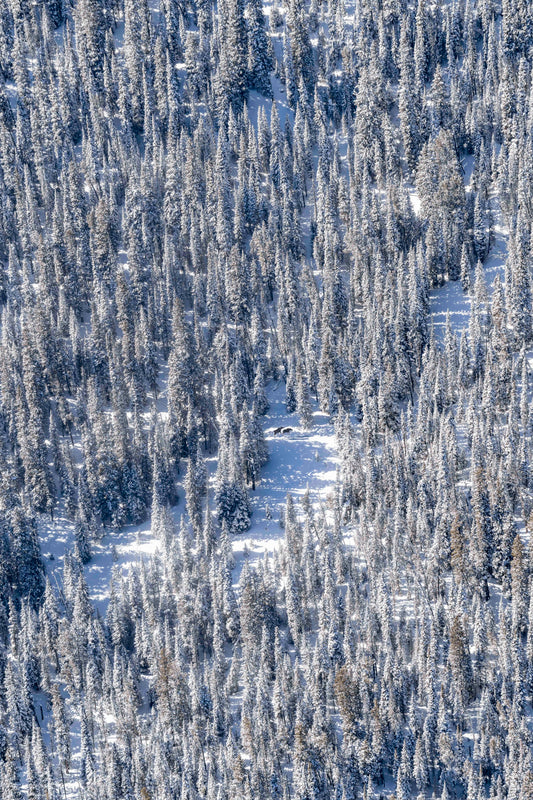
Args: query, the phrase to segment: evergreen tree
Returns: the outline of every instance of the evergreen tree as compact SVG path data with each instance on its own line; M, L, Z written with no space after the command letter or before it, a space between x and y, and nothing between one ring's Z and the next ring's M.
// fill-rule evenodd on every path
M263 9L261 0L253 0L247 5L248 23L248 66L247 64L249 87L255 89L268 97L272 97L272 89L270 79L270 73L273 68L270 43L266 33Z

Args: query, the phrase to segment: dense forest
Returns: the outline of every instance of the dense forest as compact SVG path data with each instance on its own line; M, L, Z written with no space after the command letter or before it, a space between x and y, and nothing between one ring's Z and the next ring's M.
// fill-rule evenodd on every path
M383 797L533 800L533 298L533 4L526 0L165 0L0 0L0 800L371 800ZM338 472L320 498L294 489L286 473L277 473L284 507L274 509L277 545L254 557L239 545L250 529L272 438L296 430L304 443L324 418L333 430ZM123 568L115 546L121 531L145 525L156 543L155 553ZM105 604L97 606L91 580L95 552L108 554ZM285 424L271 432L268 412L281 385ZM57 557L51 558L43 531L54 530Z

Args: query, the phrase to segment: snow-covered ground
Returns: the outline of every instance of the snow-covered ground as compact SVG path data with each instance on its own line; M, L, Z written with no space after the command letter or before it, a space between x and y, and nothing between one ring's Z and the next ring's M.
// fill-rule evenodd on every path
M471 295L463 291L460 280L447 282L444 286L433 289L430 294L431 314L436 336L442 339L446 323L446 316L449 311L451 327L459 337L463 329L467 329L469 324L471 304ZM494 282L497 274L504 283L505 262L507 254L507 231L499 219L493 230L494 238L490 253L483 266L483 271L489 297L491 296Z
M243 554L247 551L251 559L256 559L275 548L284 535L282 523L287 494L291 494L295 501L299 501L308 489L311 502L316 509L325 511L328 496L336 483L336 473L339 462L333 425L326 415L318 411L313 414L313 429L306 431L300 427L297 414L288 414L285 408L285 386L283 382L270 386L268 393L270 408L263 420L264 428L270 456L269 461L262 469L260 482L255 491L249 491L253 512L250 530L234 540L233 547L236 563L234 581L238 580ZM291 428L289 432L276 434L275 430L281 428Z
M131 565L142 559L147 559L156 552L159 543L151 534L151 523L148 519L143 524L122 529L106 531L102 539L92 544L92 560L84 567L84 572L92 599L99 613L103 615L107 607L112 569L115 563L120 570L127 572ZM52 523L49 518L41 518L40 531L41 546L52 587L61 587L65 553L73 550L75 542L73 522L62 515L57 515ZM176 506L176 512L183 510L183 505Z
M434 288L430 293L431 319L437 340L442 341L446 325L446 319L448 312L452 329L459 338L463 330L468 328L470 316L471 302L471 295L462 290L461 280L446 282L443 286ZM490 252L483 266L484 277L489 297L491 296L494 282L497 274L504 283L505 264L507 253L507 245L508 231L504 224L496 192L490 199L490 209L493 221ZM474 165L474 156L468 156L463 159L462 164L463 175L466 191L472 191L472 177ZM408 192L412 208L416 216L420 215L421 203L416 187L410 186ZM474 270L472 270L472 287L474 280Z

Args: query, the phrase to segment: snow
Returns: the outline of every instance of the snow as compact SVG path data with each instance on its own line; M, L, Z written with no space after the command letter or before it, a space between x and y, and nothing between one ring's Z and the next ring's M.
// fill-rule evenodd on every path
M471 304L471 298L469 294L463 292L460 281L449 281L442 287L435 288L430 294L430 301L433 325L437 339L443 339L447 313L449 313L452 328L456 334L460 335L463 329L468 327Z
M414 188L409 188L408 192L410 199L411 205L416 216L418 217L420 213L421 202L419 196L417 192Z
M470 317L471 301L471 295L462 291L461 281L448 281L444 286L435 288L430 294L431 311L435 334L442 339L445 329L447 312L449 312L452 328L458 336L468 327ZM502 226L497 226L495 230L495 241L491 252L484 265L484 275L488 290L489 298L492 294L494 280L498 274L503 284L504 280L505 260L507 251L506 232Z
M127 573L133 564L138 563L141 558L148 559L156 553L159 542L151 535L151 522L148 520L141 525L132 525L120 530L107 530L102 539L92 544L92 559L83 569L92 601L100 614L104 615L107 607L112 569L115 564L120 572ZM47 573L53 587L61 587L65 554L74 550L74 523L61 513L52 520L43 516L39 525L41 546L46 565Z
M123 20L116 25L114 32L114 43L116 49L122 49L124 42L124 28L125 26Z
M339 462L333 425L325 414L315 410L313 417L313 428L306 432L300 427L297 414L287 414L284 403L286 386L281 382L270 387L267 393L271 407L264 418L264 428L270 456L269 461L262 469L260 482L255 491L249 491L253 512L250 530L233 541L233 548L236 564L234 579L237 584L244 555L248 550L250 560L257 560L266 553L274 551L285 534L280 525L288 494L292 495L295 501L299 501L308 489L312 505L317 509L324 509L328 496L335 484ZM274 434L275 430L280 427L293 429L286 433Z
M284 127L286 118L289 117L289 122L293 122L293 113L287 102L282 84L274 75L271 80L273 86L274 96L274 100L267 99L255 91L250 91L247 103L248 115L253 126L257 131L257 124L259 108L262 107L266 113L266 117L269 122L271 117L272 103L275 102L279 118L281 131Z
M463 330L468 328L471 305L471 296L463 291L460 281L450 282L433 290L430 295L431 311L434 328L437 338L443 338L446 322L446 315L449 311L451 327L459 337ZM494 192L490 198L490 208L493 219L492 237L490 252L483 266L484 277L488 292L489 300L492 294L494 280L498 275L503 285L505 281L505 264L507 256L507 247L508 231L502 220L502 215L497 196ZM474 161L473 156L468 156L461 162L464 172L465 188L468 192L471 188L472 173ZM416 194L416 202L411 194L411 201L416 212L415 203L419 202ZM474 282L474 274L470 277L472 287Z

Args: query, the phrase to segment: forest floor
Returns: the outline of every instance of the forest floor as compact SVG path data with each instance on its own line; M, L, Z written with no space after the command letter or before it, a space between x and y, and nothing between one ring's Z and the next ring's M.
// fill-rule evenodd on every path
M271 407L264 418L264 429L269 451L269 460L261 472L261 479L255 491L249 491L253 514L249 531L234 540L233 547L236 564L233 581L238 582L243 557L246 553L253 560L274 549L283 537L283 516L288 493L298 504L308 489L310 502L316 510L327 515L328 499L335 487L339 462L333 425L326 415L315 409L313 416L313 429L307 430L301 429L297 413L287 413L285 406L285 386L283 382L270 385L267 392ZM286 432L275 433L279 428L286 429Z

